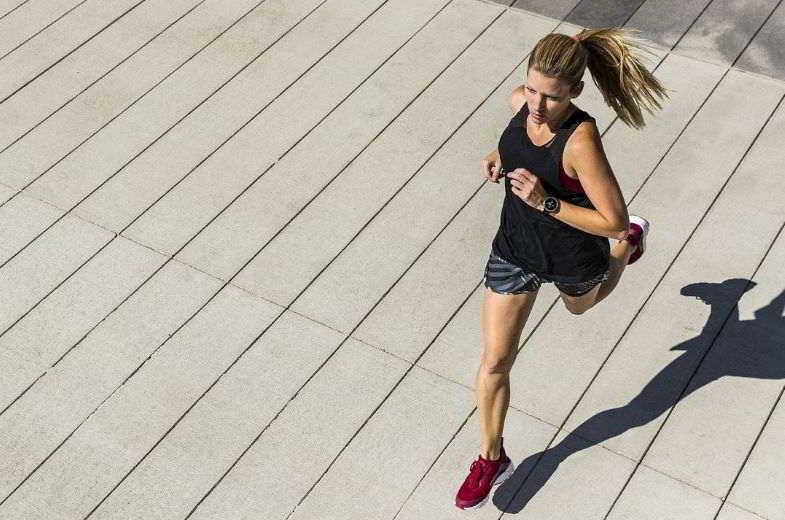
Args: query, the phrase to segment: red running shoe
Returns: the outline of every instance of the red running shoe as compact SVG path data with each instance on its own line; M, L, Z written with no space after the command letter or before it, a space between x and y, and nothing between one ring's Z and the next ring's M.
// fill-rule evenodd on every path
M510 476L515 469L509 457L505 453L502 440L499 459L493 461L485 459L481 456L471 464L469 474L458 491L455 502L457 507L463 509L473 509L478 508L485 504L493 486L500 484Z
M646 238L650 228L649 222L645 219L639 216L634 215L630 215L629 219L630 225L630 230L627 239L632 245L636 246L636 250L632 254L628 262L628 265L632 264L640 258L646 249Z

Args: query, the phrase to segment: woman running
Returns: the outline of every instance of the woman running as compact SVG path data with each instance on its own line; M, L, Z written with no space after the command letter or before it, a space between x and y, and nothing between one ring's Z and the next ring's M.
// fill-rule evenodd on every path
M662 108L658 100L667 96L664 88L643 64L637 52L646 49L629 32L618 27L583 31L576 36L551 33L537 43L528 62L526 84L512 91L510 103L514 116L500 138L498 149L489 153L483 161L484 176L493 183L504 177L505 193L500 224L485 271L485 288L482 315L484 348L475 384L481 434L481 451L456 495L456 505L463 509L484 505L492 487L511 475L513 466L503 447L502 432L510 398L509 374L517 353L521 333L542 282L553 282L569 312L581 314L608 296L616 286L626 266L636 261L644 252L649 223L641 217L629 216L624 199L604 152L594 119L571 102L584 90L582 78L587 65L606 102L626 125L641 129L644 125L642 112ZM610 249L608 237L619 241Z

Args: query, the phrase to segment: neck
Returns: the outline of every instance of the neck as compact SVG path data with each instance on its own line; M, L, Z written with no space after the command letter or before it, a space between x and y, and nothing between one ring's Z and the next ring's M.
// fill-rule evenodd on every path
M526 121L531 125L533 129L538 131L546 127L552 132L554 132L559 129L564 122L570 117L576 108L573 104L570 104L568 108L566 109L564 114L554 121L547 121L543 123L537 123L530 121Z

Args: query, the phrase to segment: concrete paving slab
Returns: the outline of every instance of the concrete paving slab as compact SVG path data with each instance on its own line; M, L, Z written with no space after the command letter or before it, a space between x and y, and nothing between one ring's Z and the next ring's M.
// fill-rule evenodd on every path
M487 140L486 149L492 149L495 141L486 138L496 133L509 112L507 99L512 88L502 87L495 92L445 144L390 201L340 254L297 301L294 307L305 314L343 330L349 330L384 293L451 220L461 208L485 184L478 163L483 154L477 147L478 141ZM473 213L472 217L489 222L491 226L479 225L478 242L487 250L487 240L497 225L497 219L486 216L493 213ZM441 259L439 269L460 277L466 274L476 283L478 269L470 274L444 265L444 258L452 258L451 265L460 265L452 254ZM491 200L499 200L502 189L500 185L486 188L494 193ZM399 332L413 332L408 319L402 319ZM522 46L516 42L513 52ZM384 345L369 339L373 345ZM411 362L415 358L405 355Z
M347 447L325 475L289 517L295 520L318 518L326 520L364 517L391 518L426 471L466 418L466 410L472 398L470 391L414 366L396 390Z
M568 22L585 27L594 28L623 26L635 13L645 0L581 0L576 6L566 19Z
M228 286L145 364L143 368L93 414L59 450L20 487L2 507L0 514L8 518L45 519L85 517L154 445L189 407L262 332L283 311L278 307L262 301L236 288Z
M0 463L0 500L17 485L27 479L0 509L0 518L85 516L119 482L119 488L95 512L103 518L184 518L200 502L194 513L209 518L286 516L319 479L313 490L294 514L307 518L320 517L313 510L324 508L328 514L344 518L400 515L442 517L462 513L451 504L469 461L475 455L477 426L464 422L474 400L466 386L471 386L482 342L477 339L481 329L476 321L482 288L477 289L488 240L478 237L478 223L488 216L479 213L483 209L498 215L498 201L488 197L488 187L483 187L459 212L458 206L442 207L428 214L435 221L405 229L413 213L421 211L418 195L409 186L391 199L389 194L373 210L386 206L375 218L360 221L365 231L340 255L320 283L331 288L329 273L345 272L345 283L356 282L358 275L346 266L371 264L379 259L367 253L372 250L392 251L386 262L379 263L384 280L374 281L355 307L376 307L361 330L376 346L348 340L323 368L322 363L345 339L341 333L289 312L276 323L285 321L288 314L303 321L278 330L278 347L263 349L253 363L243 364L244 355L203 398L198 397L247 338L242 336L262 324L254 320L254 310L231 298L221 307L217 298L170 339L166 339L181 322L172 316L205 299L221 284L207 276L209 290L201 286L191 295L187 283L148 283L139 294L147 294L152 308L125 302L0 416L0 451L13 455ZM520 357L516 370L528 363L522 376L514 372L513 397L552 393L526 409L552 423L562 420L564 408L590 400L605 420L614 413L613 403L621 395L639 395L645 383L663 366L687 352L631 348L623 340L580 401L596 369L620 336L634 336L653 344L658 339L643 335L639 323L652 323L659 339L700 334L700 326L709 318L708 306L684 305L683 295L675 295L684 284L692 284L697 276L719 275L748 267L751 253L782 219L777 192L766 180L757 185L760 172L772 170L779 142L767 143L767 152L756 162L754 149L747 159L756 172L749 188L762 201L753 219L742 213L748 187L741 177L727 184L708 215L703 214L745 148L765 120L763 107L785 91L785 85L732 69L704 109L669 151L665 152L727 68L679 53L669 56L659 71L668 87L678 87L661 116L649 118L650 127L641 134L614 123L603 139L632 211L652 217L655 232L646 259L635 266L635 278L623 283L618 292L592 314L592 319L570 317L560 308L547 312L554 295L542 292L533 318L546 316ZM73 148L131 102L130 92L140 92L133 76L136 71L149 88L185 57L184 49L171 38L172 57L158 57L150 51L144 61L136 55L120 75L99 81L100 90L86 92L0 155L0 200L4 202L29 181L17 186L10 179L33 178L59 163L42 178L53 176L48 186L50 195L34 194L66 211L162 133L267 45L261 41L269 34L259 30L266 23L274 40L300 19L291 15L306 3L267 0L264 20L249 30L229 32L82 146ZM784 378L776 375L780 362L765 363L765 375L713 379L714 385L696 384L700 392L693 392L675 410L643 464L667 458L662 466L640 468L611 512L612 517L711 518L716 510L705 506L703 493L673 478L691 477L695 482L710 482L710 494L726 493L730 476L742 465L743 453L753 449L732 496L746 480L747 491L739 496L753 505L731 501L720 511L719 518L777 518L781 509L776 487L783 464L777 432L782 431L778 414L768 424L758 444L753 448L754 432L762 428L766 410L773 407ZM42 301L41 299L106 241L88 237L83 260L62 258L54 244L81 250L79 234L57 226L47 232L0 270L18 303L28 296L15 289L11 280L35 280L31 312L0 338L0 372L12 370L11 378L0 378L23 386L34 374L17 373L13 362L27 363L29 354L35 364L46 356L68 347L105 316L108 306L133 286L133 280L163 258L120 237ZM644 435L651 426L635 428L598 446L592 436L573 442L576 436L558 441L508 512L533 518L603 518L631 473L634 462L623 446L638 446L650 442ZM271 194L247 200L243 210L235 213L233 224L214 228L215 239L204 243L206 264L234 272L314 196L296 189L303 186L303 178L291 177L300 166L294 159L309 159L292 149L268 174L280 169L278 176L264 177L256 184ZM377 99L395 97L403 107L416 93L394 90L415 73L422 74L427 67L410 58L391 68L387 87L368 91L364 103L342 114L330 127L321 124L299 146L312 136L322 146L310 153L322 153L323 166L332 161L337 167L323 168L331 178L356 152L347 155L342 140L354 139L363 147L400 108L387 117ZM749 323L771 313L781 289L776 269L764 267L756 275L757 285L739 303L738 323L745 325L714 346L756 343L756 334L777 338L776 326L747 333ZM124 206L128 193L115 192L120 209L118 214L107 199L103 207L111 219L146 197L159 197L185 170L166 180L163 165L197 164L204 156L165 158L145 171L137 165L138 182L124 185L130 192L145 192ZM670 0L644 2L632 19L646 20L652 29L673 30L673 43L707 5L705 0L693 0L674 5ZM39 226L44 229L59 216L8 202L0 227L11 240L5 244L10 255ZM508 449L526 469L532 467L555 427L512 408L510 415L527 417L528 453L516 452L508 428ZM303 134L283 110L292 103L271 104L268 114L278 105L278 132L256 132L257 140L280 151L271 154L275 161ZM222 176L210 175L210 182L193 191L193 200L220 211L246 184L211 184ZM413 359L428 347L421 363L457 382L457 385L414 367L425 383L412 386L409 376L376 410L376 406L410 366L381 348ZM708 8L685 42L694 39L711 51L722 50L717 41L704 37L698 28L727 19L722 6L730 10L741 5L724 0ZM415 463L382 457L382 468L364 466L366 453L398 449L401 439L422 451L414 450ZM592 88L579 100L579 105L598 117L601 128L608 128L614 117ZM220 165L234 171L233 165L245 166L252 150L250 133L242 144L239 135L230 143L237 157L228 154ZM709 264L694 252L715 248L710 229L734 250ZM358 489L370 490L382 505L377 511L364 495L348 495L343 502L332 500L347 482ZM498 490L493 502L477 513L498 518L511 487ZM160 314L170 327L159 324L154 331L144 325L145 311ZM426 419L410 411L423 394L433 411ZM743 371L759 356L735 356L729 366ZM467 13L473 3L478 11L502 10L499 4L464 0ZM288 455L302 446L307 437L307 457L299 467ZM635 2L616 4L595 15L617 16ZM732 26L728 30L748 33L759 13ZM424 61L444 37L438 30L429 44L421 47ZM703 426L711 429L694 453L685 453ZM457 147L459 133L447 142L442 154L454 149L456 162L465 152ZM410 183L427 191L428 164ZM258 276L279 277L270 287L291 289L274 268ZM663 271L671 270L649 303L640 308ZM470 23L483 21L465 16L453 32L471 33ZM339 201L342 205L364 204L367 191ZM179 35L190 43L202 37L195 25ZM263 300L229 286L219 298L231 290L256 305ZM745 94L745 108L753 113L734 112L738 91ZM704 371L720 365L717 350L704 361ZM449 452L455 461L442 476L435 476ZM477 122L478 144L494 133ZM52 87L49 80L30 83L31 93ZM772 250L768 262L778 265L784 261L780 249ZM278 484L274 491L279 500L271 500L258 490ZM671 317L674 299L680 314L662 326L662 312ZM348 295L343 285L334 282L337 303ZM147 360L125 385L117 386L138 363ZM95 39L104 40L113 28L129 21L121 18ZM264 344L275 325L250 349L248 357ZM444 167L454 164L436 154L430 164ZM774 12L757 37L767 34L779 12ZM722 304L730 308L735 299L732 291L723 293ZM433 393L431 379L454 390ZM403 475L401 482L378 478L379 473ZM453 110L456 105L472 107L453 94L449 98ZM246 91L238 91L237 103L243 102L254 85L246 85ZM687 244L684 240L699 219L703 223ZM244 108L228 102L233 117L242 115ZM435 226L437 218L457 216L441 233L445 220ZM374 480L359 487L347 475ZM341 223L326 226L324 235L333 236ZM112 261L119 272L130 264L135 268L112 277ZM756 218L771 219L757 234ZM25 88L8 100L22 104ZM149 234L157 239L155 219L149 220ZM678 375L665 380L670 390L681 379ZM443 139L416 144L435 149ZM334 87L339 82L328 76L322 87ZM157 284L160 297L155 297L145 287ZM563 8L572 0L555 1L550 7ZM218 157L204 164L220 171ZM68 365L72 356L80 355L81 366ZM17 0L0 0L0 12ZM446 132L453 132L466 116L459 117ZM41 258L26 256L38 244ZM172 227L166 212L157 222ZM183 210L193 223L203 217ZM324 211L313 218L329 219L334 214ZM716 453L728 453L727 460L715 461ZM222 328L238 323L229 333L221 335ZM317 192L329 178L311 185ZM381 223L389 224L387 237L380 231ZM563 27L566 34L578 32L575 26ZM346 306L348 315L356 312L353 302ZM372 361L357 362L364 351ZM443 104L433 103L433 111L445 110ZM203 5L220 9L220 0ZM122 240L130 253L122 259ZM555 25L556 20L527 15ZM274 468L288 477L276 480ZM145 1L140 7L165 6ZM445 270L444 257L455 259ZM23 258L24 268L10 268ZM143 265L133 266L135 252ZM427 428L427 445L419 444ZM1 130L16 140L10 127ZM143 260L149 256L156 259L149 266ZM467 84L466 74L454 83ZM263 183L264 178L279 179L276 183ZM622 353L626 364L613 360ZM430 112L419 114L420 120L431 117ZM343 104L349 106L360 89ZM174 310L168 298L178 299ZM779 323L781 312L769 321ZM666 499L647 503L662 494ZM527 363L523 355L534 350ZM619 449L627 458L607 449ZM291 183L280 182L281 178L291 177ZM394 465L406 463L402 472ZM439 71L438 63L427 65ZM651 170L662 159L652 177ZM214 199L203 193L214 191Z
M522 9L558 20L562 20L581 0L515 0L511 7ZM509 5L509 0L496 0L499 4Z
M444 520L465 518L469 512L458 509L454 504L455 496L463 480L468 473L471 462L477 458L480 444L478 416L476 411L445 449L402 505L401 509L394 518L398 520L411 520L429 518L437 518ZM506 451L516 467L541 446L545 446L555 435L557 429L511 408L506 417L504 438ZM471 511L471 515L481 520L498 518L500 511L490 499L483 507Z
M248 519L263 518L270 520L284 519L297 505L373 410L405 372L407 364L378 350L350 339L336 353L289 405L198 507L191 518L197 519L220 518ZM291 478L279 479L280 468L286 468Z
M326 189L260 253L246 269L264 276L254 275L254 290L274 301L288 301L299 293L341 250L430 157L498 84L499 79L510 73L521 60L520 44L521 24L526 23L523 15L507 11L426 91ZM325 322L324 310L312 315L311 299L292 307ZM533 24L529 38L547 31L542 20L529 18ZM330 324L342 331L350 321L356 322L358 309L352 309L353 313L340 323ZM275 279L287 279L286 287L272 288L270 282ZM447 111L443 109L445 98L458 109ZM247 275L238 280L238 284L245 287ZM488 4L476 4L490 10ZM500 38L509 43L502 46Z
M198 0L179 0L165 3L145 2L110 27L43 74L13 97L0 105L0 116L6 123L0 131L0 149L4 149L10 144L61 107L125 60L130 58L152 38L198 5ZM132 80L126 79L128 85L98 105L105 105L127 91L143 86L142 77L136 77ZM95 111L99 107L90 107ZM158 54L163 54L159 47ZM80 124L87 123L81 119Z
M76 428L114 391L188 318L216 291L219 282L181 264L170 262L138 292L106 319L56 366L0 417L0 451L8 455L0 461L0 496L6 497Z
M719 497L724 496L744 461L785 380L785 355L781 352L785 329L781 323L785 288L780 267L785 260L785 246L771 251L753 280L753 274L785 221L785 199L772 179L759 174L763 171L773 171L785 158L785 154L778 145L785 130L785 106L782 106L765 128L754 148L726 187L709 215L683 252L683 259L689 263L672 269L685 273L675 279L664 281L662 287L672 294L693 290L712 311L712 318L717 311L731 315L686 391L686 396L677 405L646 456L646 464ZM672 349L704 351L712 337L705 330L703 338L689 338ZM759 286L744 295L739 302L739 311L728 308L736 301L732 290L740 292L750 278ZM735 245L723 252L720 260L712 250L718 236ZM740 209L740 199L765 209L753 215ZM680 313L686 299L675 295L668 313ZM673 341L672 333L664 332L659 336L666 346ZM755 318L742 320L739 313L742 309ZM693 356L690 351L680 357ZM664 314L649 312L647 316ZM698 286L689 284L698 280Z
M75 9L57 23L51 26L16 51L2 58L2 66L6 72L0 79L0 99L4 100L88 39L136 6L143 2L140 0L89 0Z
M673 121L685 121L696 108L696 101L690 87L697 87L710 78L696 73L695 81L670 83L674 89L673 100L660 117L650 119L649 126L642 132L631 132L617 122L605 135L604 141L611 143L606 149L617 175L630 192L636 189L654 166L679 130ZM473 386L474 370L479 356L482 343L480 323L480 310L482 290L478 288L470 301L451 322L424 355L419 363L449 378ZM541 290L522 336L526 337L552 304L556 293L550 285L546 285ZM657 72L665 78L680 78L685 76L686 67L695 67L679 57L669 57ZM587 104L581 103L582 107L593 114L596 101L592 100ZM403 321L409 325L413 316L420 316L407 306L407 319ZM716 70L717 80L721 71L711 65L711 71ZM398 322L394 318L385 327ZM452 281L444 280L445 285L452 285ZM380 339L366 339L373 343Z
M379 71L300 142L179 254L178 258L221 277L229 277L247 262L315 196L381 132L397 117L482 30L499 11L475 2L461 2L452 3L383 66ZM282 301L293 298L302 288L299 274L297 287L277 283L270 285L265 267L257 268L255 261L232 281L248 289L264 283L263 287L274 287L278 298ZM304 164L319 164L307 175L292 175ZM340 175L352 175L350 170Z
M8 15L15 9L19 7L28 0L0 0L0 16L4 16Z
M9 186L3 185L5 184L0 184L0 204L3 204L17 194L17 190Z
M331 0L323 5L219 90L151 146L81 203L74 212L108 228L120 231L151 206L164 194L203 162L212 159L216 150L246 125L256 113L260 111L285 90L344 37L361 24L384 1L358 2L354 0Z
M498 227L498 222L488 215L498 215L501 207L501 187L494 184L487 184L463 209L440 236L394 286L385 295L381 290L379 295L384 297L365 320L359 325L352 335L413 362L417 359L450 318L462 301L470 295L482 275L490 248L490 239ZM333 301L329 294L325 294L325 305L330 306ZM476 360L469 365L476 369Z
M645 466L640 466L609 514L607 520L660 520L664 518L671 519L708 519L713 518L721 503L720 499L668 476L653 470Z
M478 177L477 158L483 155L475 145L502 130L499 122L509 118L508 99L511 90L518 85L523 72L519 70L497 90L469 120L388 204L308 289L294 306L302 312L337 327L351 327L373 305L429 244L461 207L484 184ZM443 238L451 245L437 248L438 253L425 253L430 259L426 268L415 267L411 286L401 290L397 287L392 290L394 304L389 298L364 322L356 335L374 345L382 346L411 361L417 358L423 347L421 325L428 322L426 337L430 340L436 333L431 327L440 326L472 289L482 271L498 220L487 216L500 214L498 206L488 201L470 211L470 217L458 216L454 224L463 229L435 239L437 243ZM422 309L422 314L413 311L412 306L426 305L430 301L444 302L446 315L432 307ZM490 198L499 201L502 195L497 187L485 187L496 194ZM448 192L444 190L443 174L450 171ZM461 257L474 259L467 266ZM456 297L446 298L445 290ZM428 292L434 298L426 297L422 292ZM494 138L486 149L493 148ZM444 258L451 259L446 267ZM380 257L378 251L388 251ZM375 273L369 280L368 272Z
M385 4L325 57L245 127L225 145L141 216L125 233L141 242L171 254L177 251L262 175L266 175L268 168L293 146L374 72L393 52L445 6L447 0L404 0ZM252 227L247 232L256 235L259 231L251 224L256 219L244 222L244 227ZM372 131L372 123L361 117L362 124ZM270 128L280 128L272 138ZM308 110L303 110L303 100L307 100ZM358 139L354 146L366 144ZM233 175L227 178L225 171L232 171ZM239 270L239 265L234 267L231 274ZM280 192L269 195L280 197ZM300 162L300 170L306 171Z
M736 64L739 68L785 81L785 4L780 4L741 56Z
M716 520L761 520L763 517L747 511L728 502L725 502Z
M781 492L781 484L785 478L785 459L782 448L785 442L785 411L784 400L780 397L778 404L761 435L733 488L728 495L728 501L756 514L761 517L772 520L782 520L785 516L785 497Z
M125 239L118 237L29 313L0 337L0 382L0 411L7 406L95 326L126 298L129 294L166 261L165 257Z
M24 194L10 190L9 198L14 197L10 201L0 207L0 221L2 225L0 229L0 264L4 263L36 237L41 230L63 216L65 212L48 203L36 199Z
M712 0L646 0L628 22L626 26L640 31L640 36L666 49L672 49Z
M574 436L561 432L548 450L531 455L521 463L513 476L500 486L493 498L494 505L507 511L501 518L550 519L565 520L579 518L603 518L609 509L635 465L633 461L613 453L597 445L591 446ZM520 468L529 469L540 456L539 462L518 493L511 497L520 486L525 473Z
M475 377L483 347L481 321L482 301L485 288L481 283L467 301L439 334L432 344L425 352L417 364L444 377L474 389ZM539 293L521 336L523 340L531 333L559 295L553 285L544 285Z
M78 144L93 133L95 127L50 155L29 165L35 158L22 153L15 168L8 168L14 179L5 181L12 186L25 185L46 170L46 174L28 188L30 192L63 208L71 208L120 169L131 159L142 152L219 88L319 4L319 0L308 0L294 4L289 8L282 6L283 0L268 0L201 53L109 125L82 145ZM35 149L29 149L28 153L35 154Z
M43 30L79 4L81 0L53 0L49 1L39 0L33 0L27 2L19 9L0 19L0 58L11 52L37 33ZM0 12L5 13L4 8Z
M67 277L113 237L111 232L72 216L68 215L58 222L44 239L38 240L0 268L0 294L4 295L0 302L0 332L4 331L27 312Z
M646 129L640 132L633 132L617 123L605 134L606 152L628 197L635 192L691 115L697 108L700 98L695 98L695 91L700 88L704 89L702 95L707 96L713 80L718 80L722 71L717 67L708 65L701 72L690 60L670 56L656 73L675 90L660 117L651 118ZM442 334L427 351L419 363L451 379L473 387L474 372L482 346L480 322L481 289L471 298L477 303L468 303L450 323ZM556 293L551 286L545 286L539 295L522 337L526 337L552 304ZM695 79L689 80L688 70L695 71ZM592 112L593 108L582 104L583 108ZM419 316L414 312L410 312L410 316Z
M707 100L725 72L723 68L719 66L669 54L655 71L655 75L669 90L669 98L662 101L662 110L646 116L646 127L641 131L632 131L618 120L603 137L603 146L622 190L625 200L631 201L635 195L679 136L682 131L701 106L703 102Z
M194 57L193 54L228 27L259 0L237 0L230 9L221 1L212 9L213 3L203 6L182 24L178 24L149 46L12 146L0 153L0 179L10 185L22 188L46 172L47 176L61 176L59 182L54 179L52 192L89 173L107 166L119 169L127 159L138 153L162 132L200 102L211 92L306 13L307 3L297 3L288 13L277 5L283 0L267 0ZM71 207L105 178L105 174L79 190L69 191L56 200L65 201L64 207ZM202 13L215 25L213 30L192 22L202 19ZM119 142L125 143L128 148L116 150ZM166 77L161 85L156 86L159 77ZM15 97L6 102L13 105ZM170 112L158 112L166 107ZM24 99L24 89L19 94ZM144 93L155 86L151 93Z
M586 394L565 427L585 437L603 441L613 449L634 458L640 455L663 418L659 416L672 405L741 292L743 288L732 282L720 286L724 280L751 276L779 225L764 212L757 221L761 225L760 233L750 234L748 217L738 222L738 198L749 194L767 205L772 193L765 183L753 179L759 177L756 163L771 153L766 141L780 134L776 124L761 139L731 180L706 218L639 317L629 330L592 387ZM741 241L745 246L726 251L719 258L711 253L718 236ZM689 303L685 296L697 296L693 292L699 290L710 306L698 306ZM668 315L669 328L655 335L650 334L663 320ZM702 485L680 475L682 479L704 489L713 489L708 484ZM701 273L701 278L695 279L695 272ZM609 438L623 433L620 439ZM692 285L699 281L707 285ZM661 469L670 475L676 473Z
M643 214L664 232L652 234L646 260L635 264L612 297L598 308L591 320L569 315L565 309L557 306L523 349L512 372L512 380L522 382L522 388L512 399L519 408L552 423L560 424L601 364L662 274L689 236L690 225L698 222L772 111L781 95L769 80L756 81L745 74L731 71L677 142L633 202L630 212ZM755 88L756 104L734 112L739 120L724 119L728 123L724 128L713 115L719 111L729 114L733 97L741 86ZM691 183L682 182L684 171L692 171ZM543 384L531 385L532 380L541 380ZM634 289L626 288L635 279ZM619 400L619 394L614 394L612 401ZM606 401L600 409L608 409ZM631 395L638 393L639 385ZM553 364L554 359L564 361Z
M761 0L754 2L739 0L714 0L695 22L675 48L675 52L728 66L732 65L779 2L775 0Z
M264 518L284 518L323 470L324 466L344 444L373 407L405 370L404 362L349 340L273 422L254 445L255 440L297 389L341 342L339 334L288 312L286 322L280 321L261 338L259 348L253 349L226 375L96 512L96 518L162 518L184 517L208 496L193 513L196 518L217 518L210 511L233 518L259 518L254 511L264 511ZM239 502L217 500L226 494ZM270 382L259 375L277 373ZM239 475L251 480L238 482ZM292 477L281 479L282 471ZM238 394L246 395L248 399L237 399ZM218 481L231 469L225 481ZM186 472L189 479L177 478Z

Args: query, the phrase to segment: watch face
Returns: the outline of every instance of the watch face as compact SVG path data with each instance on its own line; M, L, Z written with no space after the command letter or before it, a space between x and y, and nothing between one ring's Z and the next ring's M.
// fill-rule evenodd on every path
M552 197L550 197L545 199L544 204L544 208L547 212L551 212L556 211L559 205L558 200Z

